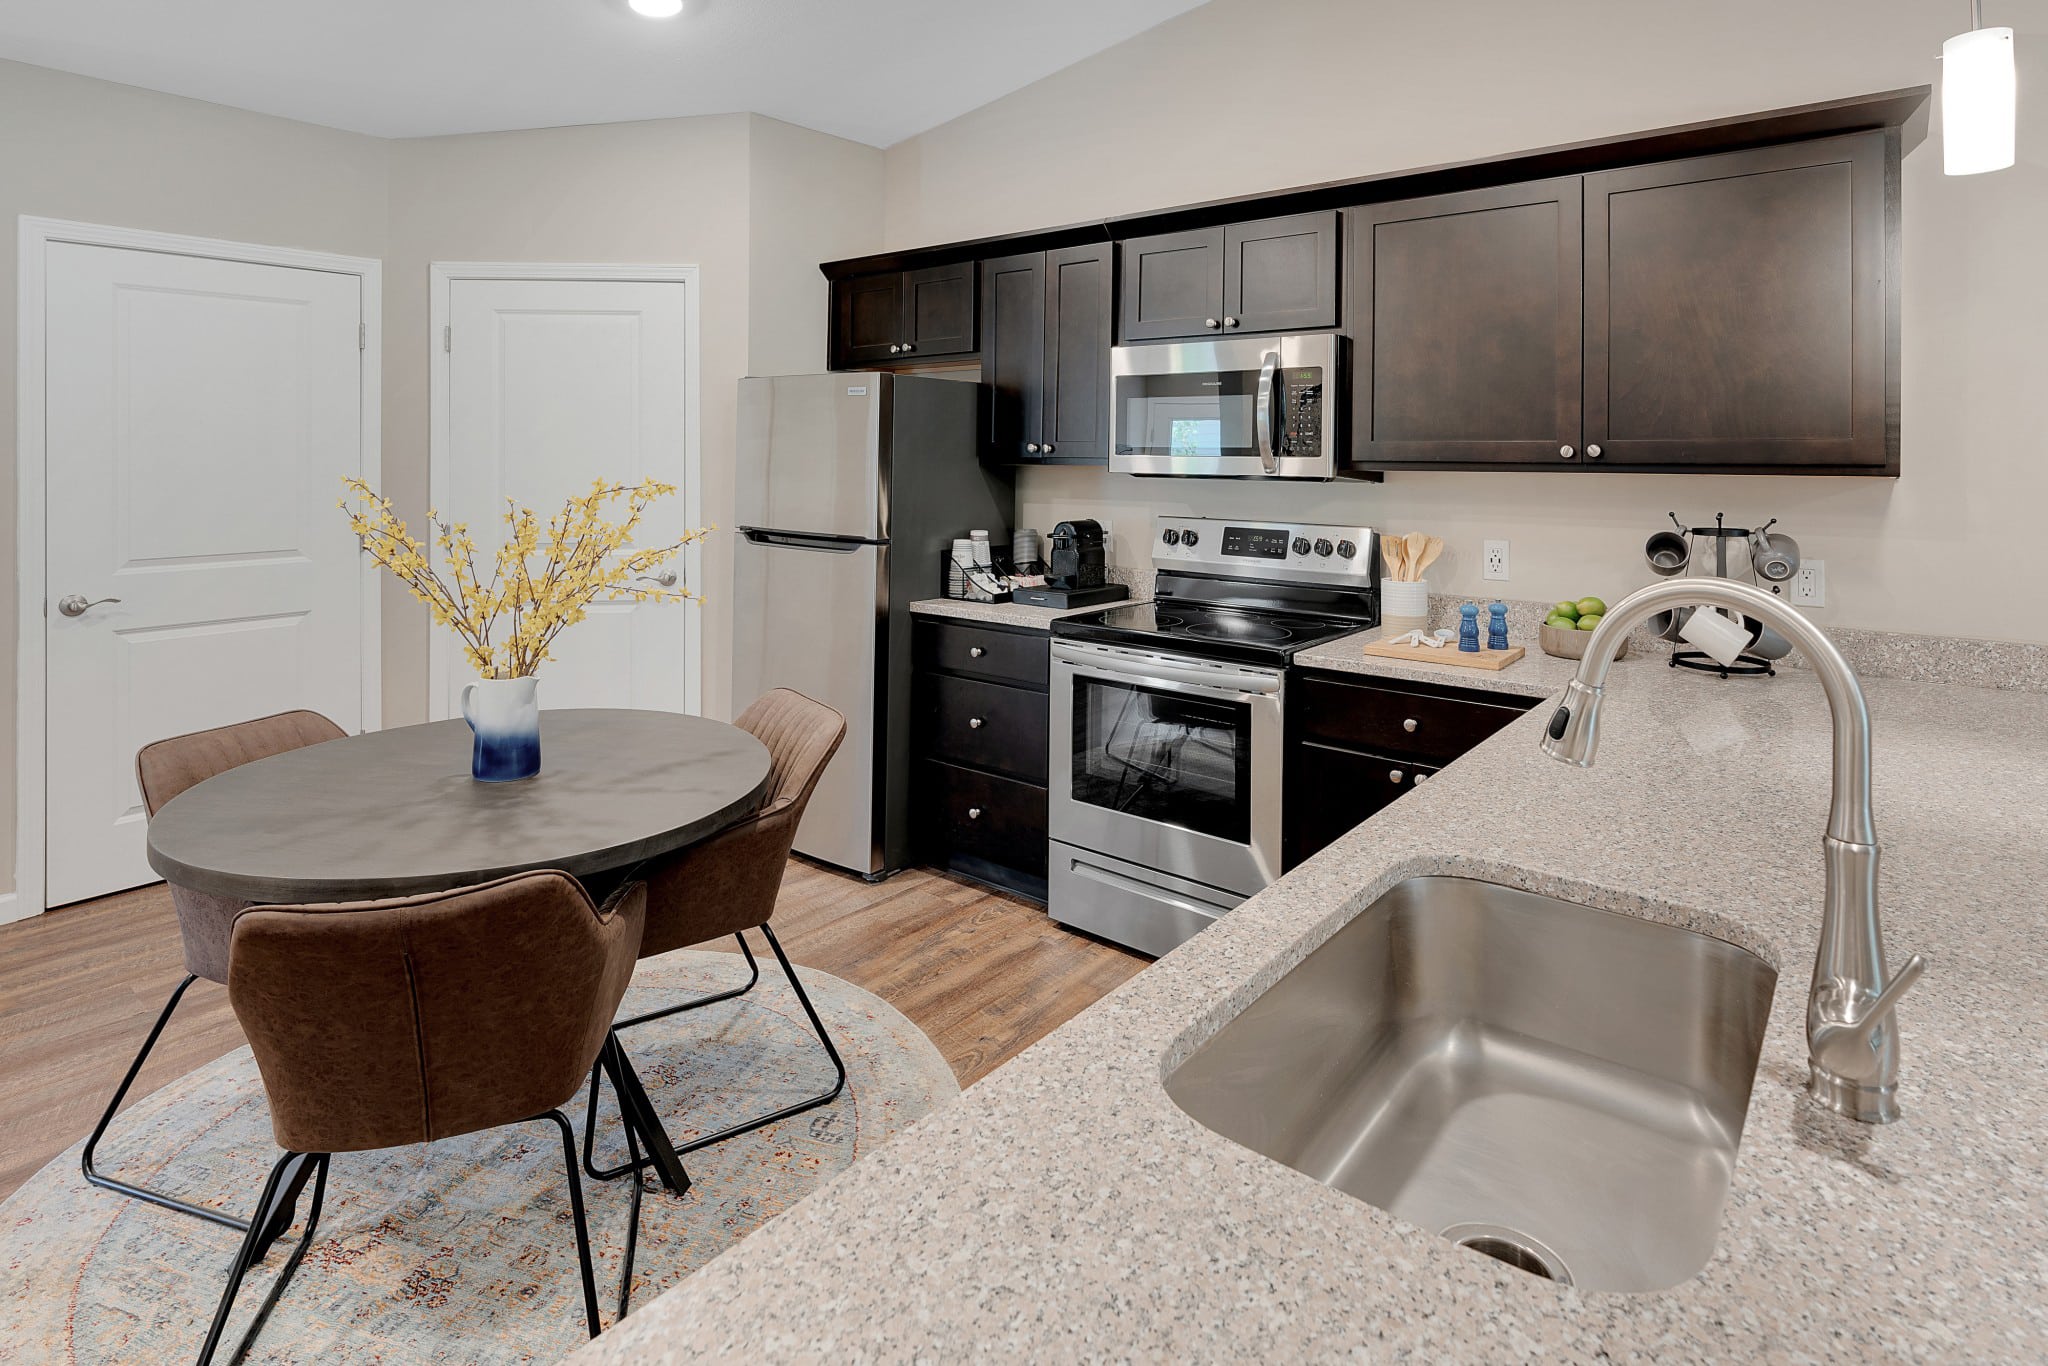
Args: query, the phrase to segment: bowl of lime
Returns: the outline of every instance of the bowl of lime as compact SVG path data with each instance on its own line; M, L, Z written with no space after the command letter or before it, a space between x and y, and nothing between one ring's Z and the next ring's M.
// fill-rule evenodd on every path
M1553 605L1539 633L1539 643L1542 650L1552 656L1571 659L1582 659L1593 632L1597 628L1607 609L1603 599L1588 596L1574 601L1561 601ZM1624 657L1628 652L1628 644L1625 638L1615 658Z

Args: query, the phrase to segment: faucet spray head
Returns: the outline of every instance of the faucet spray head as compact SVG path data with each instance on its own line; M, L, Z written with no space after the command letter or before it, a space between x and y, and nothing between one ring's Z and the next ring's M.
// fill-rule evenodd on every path
M1603 686L1588 685L1575 677L1568 685L1565 693L1551 719L1541 746L1544 752L1556 760L1583 768L1592 766L1597 748L1599 711L1604 692Z

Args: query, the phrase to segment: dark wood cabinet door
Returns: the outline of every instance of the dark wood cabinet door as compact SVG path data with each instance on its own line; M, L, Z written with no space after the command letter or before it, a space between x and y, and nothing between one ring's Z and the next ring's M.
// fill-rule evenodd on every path
M967 262L907 272L902 276L903 325L899 340L904 349L897 359L911 361L973 353L977 347L976 324L976 262Z
M1047 781L1049 704L1047 693L946 675L927 675L915 741L920 755L1041 785Z
M1896 472L1896 422L1888 420L1889 390L1896 374L1895 271L1888 271L1886 133L1877 131L1586 176L1586 444L1598 468Z
M1044 351L1040 458L1054 463L1106 465L1109 439L1113 250L1107 242L1049 251L1044 256Z
M1292 869L1439 772L1435 767L1310 741L1293 743L1287 749L1283 807L1283 869Z
M831 290L834 325L831 363L834 369L857 368L889 363L897 359L903 335L903 275L897 271L884 274L852 277L834 282Z
M1353 339L1352 463L1369 468L1530 466L1573 470L1581 466L1582 203L1580 178L1567 178L1369 206L1347 212L1346 326Z
M1270 332L1332 328L1338 324L1340 238L1338 213L1334 210L1232 225L1225 229L1223 326L1225 331Z
M1036 252L982 262L982 380L989 388L989 417L984 456L1001 464L1038 460L1047 350L1047 294L1044 254Z
M1123 287L1119 337L1123 342L1217 335L1222 331L1224 270L1224 231L1218 227L1128 240L1121 244Z

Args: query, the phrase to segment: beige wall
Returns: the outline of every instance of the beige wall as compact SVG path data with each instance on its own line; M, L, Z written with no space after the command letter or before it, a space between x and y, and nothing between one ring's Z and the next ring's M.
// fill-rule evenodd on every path
M16 656L18 636L15 553L17 219L24 214L373 257L384 256L387 228L386 143L372 139L0 60L0 319L0 451L6 452L0 480L0 538L10 549L0 556L0 835L0 895L14 886Z
M1936 81L1940 40L1966 20L1965 8L1916 0L1734 0L1708 5L1625 3L1621 0L1443 0L1405 7L1343 0L1213 0L1210 4L886 152L888 246L905 247L1534 147ZM1648 580L1639 547L1671 508L1687 519L1774 517L1828 568L1826 623L2048 642L2048 607L2032 557L2048 492L2048 3L2008 0L1989 19L2017 27L2022 105L2019 166L1991 176L1944 178L1937 132L1905 162L1903 478L1896 480L1621 475L1391 475L1385 485L1258 486L1232 482L1150 481L1080 470L1026 470L1019 485L1022 524L1046 527L1064 515L1106 515L1117 561L1144 564L1152 511L1289 516L1441 532L1450 548L1432 577L1443 591L1534 598L1619 594ZM1510 539L1513 580L1486 586L1478 574L1482 538Z
M383 258L384 264L383 470L386 490L410 518L426 509L429 398L428 265L436 260L694 264L700 267L700 409L705 519L731 527L734 387L740 375L823 368L826 306L817 261L877 249L882 228L880 151L752 115L388 142L0 61L0 217L6 229L0 271L0 316L14 317L15 217L23 213ZM383 619L385 724L406 724L426 715L428 622L397 586L387 584ZM15 583L12 553L3 556L0 613L0 871L0 895L13 888ZM719 535L705 553L706 711L729 712L730 540ZM13 542L14 336L11 325L0 330L0 441L9 453L0 488L0 522Z

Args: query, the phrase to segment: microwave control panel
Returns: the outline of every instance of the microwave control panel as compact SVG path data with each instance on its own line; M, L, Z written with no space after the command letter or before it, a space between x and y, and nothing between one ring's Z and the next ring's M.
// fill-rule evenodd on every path
M1319 366L1280 371L1282 379L1280 402L1284 408L1279 445L1281 454L1312 456L1320 453L1323 440L1323 376Z

